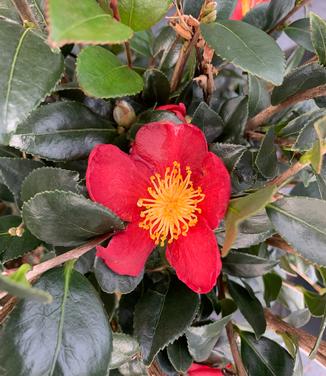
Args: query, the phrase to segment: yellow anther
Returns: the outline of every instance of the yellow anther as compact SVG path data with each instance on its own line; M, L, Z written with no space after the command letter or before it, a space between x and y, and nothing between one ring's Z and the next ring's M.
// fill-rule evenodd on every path
M167 167L163 179L159 173L149 178L152 186L147 188L150 198L140 198L137 203L137 207L144 207L139 216L145 219L139 223L140 227L149 231L151 239L157 244L164 245L166 240L170 244L181 235L186 236L190 227L194 226L198 221L197 214L201 214L201 209L197 207L199 203L203 201L205 197L200 187L194 189L193 184L190 179L192 172L189 166L185 166L185 173L183 176L179 162L173 161L173 168Z

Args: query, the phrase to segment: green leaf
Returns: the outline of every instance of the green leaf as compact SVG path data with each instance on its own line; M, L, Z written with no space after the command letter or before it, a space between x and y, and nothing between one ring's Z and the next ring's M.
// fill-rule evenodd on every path
M52 191L57 190L70 191L75 193L79 192L78 184L79 178L79 173L75 171L60 169L62 168L47 167L43 167L35 170L30 173L25 179L22 185L21 192L21 201L27 201L38 193L46 191Z
M136 277L125 275L120 275L112 271L100 258L95 258L94 269L95 276L100 287L105 292L110 294L115 293L126 294L132 292L136 288L143 278L143 271Z
M225 126L221 137L223 142L234 143L240 143L243 139L244 131L248 118L248 96L240 97L240 96L235 100L239 100L239 102L234 110L226 117L225 122Z
M267 273L263 275L264 289L264 299L268 307L269 306L271 302L276 300L280 292L280 290L282 286L282 279L278 274L274 273Z
M290 55L287 60L287 64L285 72L286 77L292 70L293 70L299 66L305 54L305 50L303 47L297 46Z
M250 292L248 289L250 287L246 284L246 288L234 282L229 280L228 282L228 286L231 297L233 298L242 314L251 326L255 332L256 338L260 338L266 329L266 322L262 305L250 288Z
M134 328L136 336L140 344L142 355L145 365L149 365L157 353L162 349L182 335L193 320L198 310L199 304L199 296L189 289L182 283L174 278L167 291L164 293L152 290L148 290L139 301L136 306L134 320Z
M77 76L80 86L87 95L103 98L112 98L130 95L133 95L141 91L143 87L143 80L136 72L132 70L126 65L122 65L118 58L111 52L99 46L94 46L92 47L88 47L82 50L77 59Z
M256 157L255 163L257 167L260 172L266 179L270 179L275 177L278 173L278 165L277 154L276 156L277 150L275 144L275 140L276 136L274 127L270 127L267 132L262 142Z
M285 240L298 251L298 253L306 259L320 265L326 265L326 255L324 251L326 239L326 219L324 214L326 210L326 201L305 197L288 197L268 205L266 211L274 227Z
M280 85L283 80L285 62L284 57L282 52L273 39L264 32L246 23L237 21L226 20L215 23L201 25L201 30L204 38L209 45L213 48L219 56L245 71L261 78L276 85Z
M234 276L242 278L254 278L263 275L269 271L279 263L277 261L271 260L246 253L237 251L231 251L228 255L223 261L223 270L227 273Z
M204 325L200 326L192 326L187 329L186 334L188 345L189 351L195 361L200 362L205 361L209 356L227 323L231 320L232 314L231 314L209 324Z
M135 31L139 31L148 29L152 26L156 24L165 14L170 6L171 2L170 0L119 0L118 4L121 21Z
M10 138L10 145L28 153L39 156L46 159L58 161L65 161L86 158L95 145L101 143L111 143L117 135L116 131L109 121L99 116L93 112L87 107L77 102L57 102L39 108L32 113L18 128L15 134Z
M164 104L168 102L170 93L170 84L168 79L159 69L151 68L145 71L143 78L144 78L143 101L148 105L155 105Z
M304 301L310 312L313 316L318 317L323 317L325 312L326 306L326 294L322 295L322 296L318 294L304 289L303 292L304 297Z
M167 347L167 352L168 358L175 369L179 372L184 373L188 370L191 365L193 360L188 350L186 337L182 336Z
M138 54L144 56L148 58L152 58L153 56L153 50L154 36L151 30L148 30L144 31L136 32L133 37L130 41L130 48Z
M207 142L213 142L222 132L224 125L224 123L220 115L210 108L205 102L201 102L195 111L192 118L191 123L198 126L204 133L207 140Z
M47 290L53 297L52 304L44 305L38 304L33 301L23 300L17 305L4 326L0 338L1 351L0 355L0 365L7 376L28 375L38 376L49 375L62 375L77 376L81 375L94 376L106 376L112 347L112 337L109 324L101 302L96 292L84 276L73 270L73 263L69 262L64 268L57 268L45 273L35 285L36 288Z
M289 25L284 29L284 31L287 35L289 37L296 43L300 46L311 52L314 52L314 48L312 44L311 34L310 29L310 23L309 18L304 18L295 21Z
M14 158L0 157L0 176L1 180L8 188L14 196L16 202L20 203L20 193L22 184L24 180L33 170L44 166L42 162L26 159Z
M80 195L70 192L56 191L44 192L36 194L33 198L24 203L22 211L24 222L31 233L40 239L50 244L61 246L72 246L77 245L99 235L123 229L123 222L108 209Z
M326 64L326 22L316 14L312 12L310 14L311 34L312 38L312 42L320 63L325 66Z
M310 359L314 359L316 356L318 352L319 347L322 341L324 332L325 332L326 326L326 306L325 304L323 316L320 327L319 333L314 346L309 355L309 356Z
M210 146L210 151L217 155L218 157L222 159L226 167L230 173L232 172L237 164L238 163L245 152L247 150L245 146L232 144L216 143L215 144Z
M237 2L237 0L218 0L217 3L217 18L218 20L223 19L227 19L231 17L235 9Z
M53 47L59 47L71 43L100 44L108 44L121 43L131 38L134 32L127 26L115 20L111 15L107 13L93 0L84 0L80 2L61 0L48 0L48 9L47 14L49 26L49 39Z
M11 228L20 226L22 222L22 218L18 216L10 215L6 216L0 216L0 260L4 263L11 260L18 258L31 251L37 248L41 243L41 241L33 236L28 229L24 229L22 236L13 236L9 234L8 230Z
M229 206L225 221L225 225L226 233L222 251L222 257L226 256L231 248L233 243L236 239L238 232L238 227L241 222L257 213L265 207L271 200L277 189L274 185L270 185L255 192L246 196L237 199L231 200Z
M249 95L248 93L249 98L248 102L249 114L250 118L254 116L270 105L270 95L263 81L252 75L249 75L249 83L248 81L249 89Z
M300 309L297 308L297 310L293 312L289 315L287 317L283 318L283 321L287 322L287 323L296 328L298 328L302 327L308 323L311 318L310 310L306 308Z
M0 36L1 34L0 46L1 54L0 69L1 73L0 78L0 139L2 144L8 142L8 135L16 130L17 125L35 108L39 105L44 98L52 91L59 80L63 70L63 59L61 54L52 52L50 48L38 34L35 30L29 28L25 29L18 24L0 20Z
M9 277L4 276L0 274L0 289L7 292L11 295L28 300L33 300L34 305L36 300L42 303L52 303L52 296L48 293L38 288L32 288L26 279L25 274L32 268L27 264L23 264L14 274ZM1 342L1 335L0 337L0 344ZM1 353L0 358L1 360Z
M266 21L265 30L270 30L280 22L284 17L288 15L295 5L296 1L297 0L274 0L270 2L266 12Z
M286 76L282 85L273 89L271 100L273 105L276 105L282 102L295 95L303 92L309 89L322 85L326 83L326 69L317 63L307 64L299 67L291 72ZM300 82L300 85L297 83Z
M286 350L277 343L265 337L260 338L260 340L256 340L253 334L246 332L240 332L241 342L241 357L250 376L288 376L293 375L294 364L294 360Z
M20 18L18 13L14 5L11 0L0 0L0 16L4 17L17 22L20 22Z
M114 369L119 367L123 364L128 362L133 359L136 354L138 353L139 349L139 345L135 339L128 335L121 333L113 333L113 340L111 357L110 358L109 369Z

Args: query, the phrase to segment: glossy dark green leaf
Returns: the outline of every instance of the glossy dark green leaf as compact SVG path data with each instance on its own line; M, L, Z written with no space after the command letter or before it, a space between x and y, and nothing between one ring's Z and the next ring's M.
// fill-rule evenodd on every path
M128 335L121 333L113 333L112 353L111 354L109 366L110 369L114 369L119 367L123 364L130 361L139 351L139 345L135 339Z
M277 151L275 143L275 137L276 139L275 131L274 127L270 127L267 132L262 142L256 157L255 163L258 169L263 176L268 179L274 178L278 173L278 168Z
M76 102L57 102L39 108L30 115L18 128L15 134L10 138L10 145L15 147L23 151L51 160L72 160L86 158L95 145L101 143L111 143L117 135L116 131L109 121L97 115L84 105Z
M288 15L295 5L296 1L294 0L272 0L269 4L269 5L266 12L266 23L265 28L266 30L270 30L280 22L284 17Z
M170 85L169 81L166 76L162 72L154 68L146 70L143 76L144 80L143 99L147 105L156 105L163 104L167 103L169 98L170 92Z
M121 22L127 25L135 31L145 30L148 29L159 21L164 15L167 11L171 3L171 0L120 0L118 4L119 6L119 11L121 19Z
M285 62L282 52L273 39L262 31L246 23L237 21L226 20L218 23L213 23L201 25L202 34L207 43L212 47L219 56L245 71L261 78L276 85L280 85L283 80ZM224 43L220 43L221 39Z
M48 0L48 7L47 14L49 26L50 38L52 46L57 47L70 43L103 44L121 43L131 38L133 33L132 29L125 25L115 20L111 15L106 12L93 0L84 0L80 2L60 0Z
M326 265L326 256L324 250L326 239L326 219L324 214L326 210L326 201L305 197L288 197L268 205L266 211L274 227L281 236L291 245L297 250L300 255L309 260L320 265Z
M270 105L270 95L267 90L265 83L263 81L252 75L249 75L249 89L248 98L249 96L248 102L249 116L252 117Z
M237 236L235 240L232 245L232 249L241 249L250 247L261 243L275 233L275 232L269 219L265 213L265 210L245 220L239 224ZM219 242L219 244L224 244L225 238L225 232L221 232L217 231L216 235Z
M277 343L265 337L261 337L258 341L253 334L248 332L240 332L241 340L241 357L250 376L284 376L293 375L294 364L294 360L286 350Z
M325 66L326 64L326 21L318 16L318 15L312 12L310 14L311 32L313 45L318 57L321 64Z
M230 173L231 173L245 152L246 151L246 147L245 146L233 144L215 143L215 144L210 146L210 151L212 152L222 159L226 167Z
M221 137L223 142L232 143L238 143L242 141L244 133L245 126L248 119L248 97L247 96L243 97L239 97L239 102L234 110L229 115L225 120L225 126Z
M107 233L123 229L123 222L108 209L103 206L85 198L85 197L71 192L57 191L39 193L31 199L24 203L22 212L24 222L31 233L40 239L50 244L61 246L70 246L77 245L91 238Z
M188 343L188 347L191 354L195 361L200 362L205 361L209 356L221 334L225 326L231 319L232 315L228 315L209 324L204 325L200 326L192 326L187 329L186 334L187 339Z
M0 0L0 16L18 22L20 21L20 18L18 13L14 5L11 0Z
M267 273L263 275L264 289L264 299L268 307L269 306L271 302L276 300L280 292L280 290L282 286L282 279L278 274L274 273Z
M242 20L244 22L249 23L249 24L265 31L266 30L267 16L268 3L260 3L255 6L246 13Z
M38 247L41 243L41 241L33 236L28 229L24 229L21 237L17 236L13 236L8 233L9 229L14 227L16 228L21 225L22 221L22 217L11 215L6 216L0 216L0 261L5 262L18 258L31 251Z
M71 262L64 268L58 268L45 273L35 285L36 288L48 291L53 297L53 303L45 305L38 304L34 301L24 300L18 304L4 326L0 338L1 349L0 356L0 363L7 376L27 376L61 375L78 376L82 375L93 376L106 376L112 347L112 339L110 327L101 302L96 292L84 276L73 270Z
M186 372L191 365L193 361L193 360L188 350L187 341L185 336L182 336L176 340L171 344L167 347L167 354L170 361L173 366L177 371L182 373Z
M100 98L112 98L130 95L133 95L141 91L143 87L143 79L135 71L130 69L127 65L123 65L115 55L110 51L99 46L94 46L90 47L84 48L78 56L77 63L77 77L80 85L84 92L88 95Z
M135 277L124 275L120 275L112 271L100 258L95 258L94 269L95 276L101 289L107 293L116 293L125 294L129 293L134 290L143 278L143 272L140 273L139 276Z
M302 61L305 54L305 50L303 47L297 46L290 55L287 60L287 64L285 72L285 75L287 75L293 70L299 66Z
M284 29L284 32L295 42L300 46L311 52L314 52L314 48L312 44L310 28L310 23L309 18L304 18L295 21L289 25Z
M256 338L260 338L264 333L266 329L266 322L264 314L263 308L260 302L251 291L235 282L228 280L228 286L230 294L236 303L240 311L251 326L255 332Z
M324 316L325 308L326 310L326 294L322 295L317 294L317 293L306 290L303 291L304 297L304 299L305 303L309 310L312 315L316 317L320 317Z
M217 3L217 18L218 20L222 19L226 19L230 18L234 11L237 3L237 0L218 0Z
M197 312L199 305L199 296L189 289L182 283L175 279L173 279L166 293L164 293L152 290L148 290L138 302L135 310L134 323L135 334L140 344L143 359L146 365L150 364L157 353L162 349L182 335L193 320Z
M255 192L243 197L231 200L226 217L225 221L225 225L226 233L222 251L222 255L226 256L228 252L231 248L233 244L237 237L239 225L245 220L261 211L271 200L276 190L276 187L272 185L263 188Z
M266 273L276 266L278 262L273 260L270 260L250 254L242 252L236 251L230 251L227 257L223 259L223 270L227 273L234 276L238 277L247 278L253 278L264 275Z
M153 50L154 36L151 30L148 30L144 31L140 31L135 33L133 37L130 41L130 48L138 54L144 56L148 58L152 58L153 56Z
M288 98L305 91L311 88L322 85L326 83L326 69L317 63L303 65L296 69L291 72L286 76L282 85L273 89L271 100L273 105L276 105L288 99ZM300 82L300 85L297 83Z
M18 124L52 91L59 80L63 70L63 60L61 54L52 52L50 48L34 29L24 28L18 24L0 20L0 33L1 37L0 44L1 55L0 68L1 73L0 78L0 138L2 143L7 142L9 134L15 131Z
M36 300L41 303L52 303L52 297L49 293L38 288L31 287L26 278L26 273L32 268L27 264L22 264L16 272L9 277L0 274L0 290L8 292L11 295L16 297L35 301ZM18 277L17 274L21 274ZM1 337L0 342L1 344ZM1 354L0 357L1 360Z
M20 200L20 193L22 184L24 180L33 170L45 166L41 162L28 159L12 158L0 157L0 177L3 184L5 184L14 196L15 199L19 204Z
M223 132L224 123L221 117L204 102L201 102L194 113L192 118L191 123L197 125L204 133L208 142L212 142Z
M75 193L79 192L78 184L79 178L79 173L75 171L60 169L62 168L47 167L43 167L32 171L25 179L23 182L21 190L21 201L27 201L38 193L40 192L57 190L70 191Z
M318 352L319 347L322 341L324 332L325 332L326 326L326 306L325 304L324 311L320 326L319 333L317 337L316 341L313 348L310 353L309 356L310 359L314 359L316 356Z

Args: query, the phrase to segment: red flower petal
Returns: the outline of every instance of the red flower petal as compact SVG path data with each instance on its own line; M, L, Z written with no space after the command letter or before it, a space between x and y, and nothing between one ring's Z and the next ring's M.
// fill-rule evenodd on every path
M155 246L154 241L150 239L148 231L139 228L138 223L130 223L124 231L117 233L111 240L106 248L101 246L97 246L97 256L103 259L107 266L116 273L123 275L138 276L143 269L147 259Z
M86 179L87 188L91 199L104 205L110 209L125 221L131 221L132 219L139 218L139 209L137 206L137 200L147 194L147 190L149 179L151 173L145 165L136 161L132 160L129 156L113 145L105 145L101 144L96 146L92 151L89 158Z
M209 151L203 163L201 173L201 177L195 181L195 187L201 187L205 196L204 200L200 203L200 207L202 210L202 215L206 220L209 226L213 229L217 227L221 219L223 219L228 206L231 192L231 185L229 173L221 160L217 156L210 152Z
M163 110L173 112L182 122L186 122L185 118L186 114L186 108L184 104L182 103L178 103L180 104L173 104L160 106L155 109L158 110Z
M144 126L138 131L135 141L133 145L131 154L134 159L141 159L150 165L154 165L159 173L164 173L167 166L171 166L174 161L180 162L182 166L189 165L192 170L200 169L203 160L207 153L207 143L203 132L198 128L190 124L174 124L170 122L161 122L159 123L151 123Z
M217 277L220 273L222 265L218 248L217 241L213 232L209 227L204 219L201 219L196 225L189 230L186 236L181 236L167 247L166 256L169 262L174 268L179 279L185 283L190 288L194 291L200 293L207 293L212 289L216 282Z
M193 363L189 370L187 372L189 376L223 376L222 370L199 364Z
M243 16L242 11L242 1L240 0L238 0L236 7L233 14L232 15L231 19L234 20L242 20Z

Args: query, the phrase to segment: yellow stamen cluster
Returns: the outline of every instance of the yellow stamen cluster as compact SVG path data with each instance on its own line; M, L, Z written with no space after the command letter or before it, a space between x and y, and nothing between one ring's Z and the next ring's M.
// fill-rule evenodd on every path
M196 206L206 197L202 192L201 188L194 189L191 179L192 172L188 166L185 169L185 178L182 174L180 164L175 161L172 168L167 166L163 179L158 173L150 178L152 186L147 189L151 198L140 198L137 203L138 207L143 207L146 209L140 212L140 217L145 219L139 223L140 227L146 230L149 230L150 236L155 242L155 244L161 244L162 247L167 239L170 244L181 235L186 236L189 228L195 225L198 221L197 214L201 214L201 209Z

